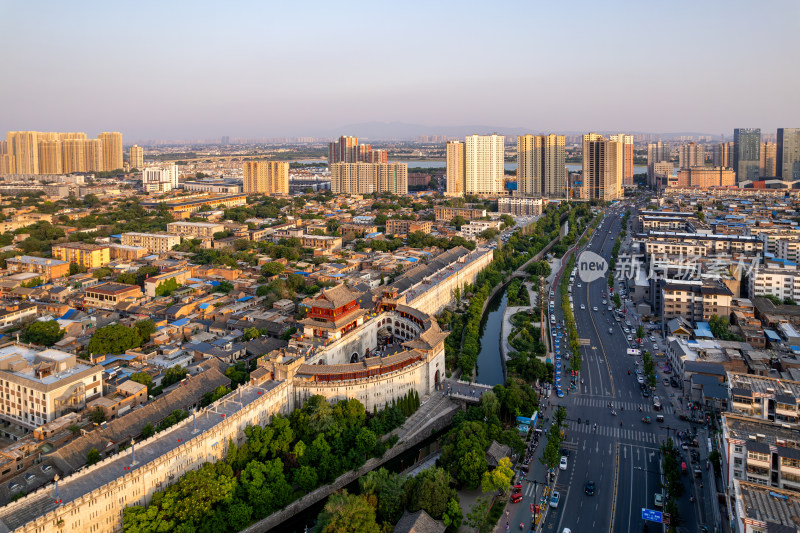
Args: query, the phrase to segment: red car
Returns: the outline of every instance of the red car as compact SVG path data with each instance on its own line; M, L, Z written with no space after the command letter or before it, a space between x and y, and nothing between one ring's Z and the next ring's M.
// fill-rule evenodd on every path
M522 501L523 496L521 492L517 492L519 493L514 493L511 497L511 503L518 503Z

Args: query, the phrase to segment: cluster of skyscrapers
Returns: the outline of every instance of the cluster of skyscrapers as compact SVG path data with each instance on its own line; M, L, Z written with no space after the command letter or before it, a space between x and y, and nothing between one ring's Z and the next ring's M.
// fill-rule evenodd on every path
M55 174L114 170L123 168L123 155L122 134L118 132L101 132L96 139L89 139L83 132L54 132L14 131L7 133L6 141L0 141L0 173L11 174Z
M329 164L340 163L387 163L388 159L388 155L386 150L372 149L371 145L367 144L358 144L358 137L346 136L342 136L339 140L328 143L329 152L328 159Z

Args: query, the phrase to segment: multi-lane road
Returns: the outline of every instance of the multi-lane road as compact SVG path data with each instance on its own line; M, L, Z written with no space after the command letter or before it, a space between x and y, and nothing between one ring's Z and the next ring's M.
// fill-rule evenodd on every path
M567 408L567 423L564 448L569 451L567 470L559 470L555 488L562 495L558 507L549 511L539 530L548 533L561 533L567 527L574 533L586 531L637 532L643 529L642 508L661 510L655 503L655 494L661 492L660 445L675 428L688 429L687 423L678 421L672 401L675 390L662 384L660 375L656 392L665 407L656 412L651 396L644 398L636 376L635 357L627 355L627 349L635 346L623 331L624 321L618 323L609 307L607 277L586 284L577 277L572 288L573 308L582 354L581 385L561 399L551 396L550 402ZM586 247L608 260L621 229L622 211L611 209ZM696 508L687 498L693 493L692 478L686 476L686 493L679 505L684 522L693 531L698 523ZM532 502L533 487L526 486L524 503L515 509L511 524L530 523L528 504ZM560 321L563 316L559 294L556 287L556 317ZM588 481L595 483L594 495L586 495L585 488ZM650 531L660 531L660 525L650 522ZM657 415L663 415L664 423L656 422ZM652 418L649 424L642 421L644 415ZM565 392L569 387L567 378L564 384Z

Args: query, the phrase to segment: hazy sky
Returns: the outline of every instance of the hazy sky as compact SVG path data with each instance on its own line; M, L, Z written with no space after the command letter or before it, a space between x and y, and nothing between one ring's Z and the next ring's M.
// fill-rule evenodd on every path
M0 32L4 74L0 88L0 130L123 132L125 140L287 136L336 134L343 125L367 122L404 122L430 126L481 125L528 128L532 131L573 131L606 130L663 132L692 131L731 135L733 127L759 127L770 133L778 127L800 127L800 48L796 44L800 5L799 0L727 1L486 1L318 2L291 0L250 2L218 1L38 2L0 0Z

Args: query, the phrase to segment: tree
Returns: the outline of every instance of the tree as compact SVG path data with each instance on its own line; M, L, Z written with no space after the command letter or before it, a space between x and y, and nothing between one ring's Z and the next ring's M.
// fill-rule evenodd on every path
M274 276L279 274L284 271L284 265L278 262L267 262L261 266L261 272L263 276L268 277Z
M293 483L303 492L307 493L317 487L318 479L316 469L309 466L302 466L295 469L293 473Z
M94 271L92 275L94 277L97 279L101 279L110 275L113 274L113 270L107 267L101 267Z
M636 336L639 340L640 339L644 338L645 332L644 328L641 324L637 327Z
M150 422L149 422L142 428L141 432L141 436L143 439L147 439L155 434L155 430Z
M468 224L469 222L468 220L460 215L456 215L451 221L450 224L456 228L458 230L460 230L462 226Z
M96 424L100 424L106 421L106 417L104 412L102 408L97 407L90 412L89 417L92 422Z
M26 282L21 283L21 287L28 288L33 288L39 286L43 284L43 279L39 277L35 277L30 280Z
M331 495L323 510L319 515L317 529L322 533L347 533L352 532L379 533L380 529L376 521L375 509L371 506L363 496L349 494L345 489Z
M466 521L467 525L474 529L480 529L488 513L491 500L489 497L478 497L467 515L467 519Z
M139 383L148 387L148 391L152 386L153 382L152 376L148 373L143 371L131 374L130 379L135 382Z
M36 344L44 346L51 346L60 340L64 336L65 332L60 329L56 321L50 320L48 321L36 321L26 328L21 337L24 342Z
M89 451L87 455L87 464L90 466L99 462L101 458L100 454L97 449L93 447Z
M245 341L247 341L260 337L260 332L257 328L253 327L249 328L246 328L243 333L243 337Z
M127 350L141 346L150 337L144 338L142 334L151 330L150 326L145 323L153 324L152 321L146 320L142 326L129 327L122 324L112 324L98 329L91 338L88 347L89 354L94 354L123 353ZM152 329L154 332L154 325Z
M230 282L226 281L222 281L213 288L212 292L220 292L226 294L230 293L234 287Z
M396 523L403 511L405 494L404 489L405 477L390 472L384 468L371 471L359 479L360 492L366 496L374 496L376 502L377 522L382 522Z
M87 272L87 268L83 266L76 263L70 263L69 270L69 275L72 276L80 273L84 273Z
M177 290L180 286L175 278L169 278L161 283L156 287L155 292L156 297L165 296L169 296L173 291Z
M435 519L440 519L447 510L449 500L458 498L456 490L452 486L452 478L444 469L437 467L425 470L407 481L405 487L409 512L415 512L420 509L424 510Z
M503 457L500 461L497 467L491 470L484 472L481 482L482 491L488 493L499 491L505 492L510 487L510 483L514 476L514 472L511 466L510 459Z
M186 369L179 365L180 366L171 367L166 370L164 376L162 380L162 386L167 387L184 379L188 373Z

